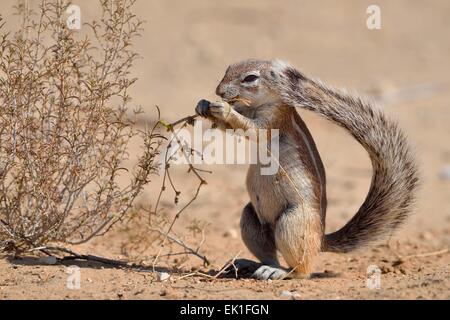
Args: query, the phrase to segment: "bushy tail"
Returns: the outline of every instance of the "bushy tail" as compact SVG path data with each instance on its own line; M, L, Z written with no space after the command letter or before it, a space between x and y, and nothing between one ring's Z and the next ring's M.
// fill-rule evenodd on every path
M395 122L389 119L381 112L359 98L333 90L318 82L308 79L293 68L286 65L280 79L276 79L275 85L282 85L283 99L287 105L303 108L319 114L336 123L347 130L368 152L373 166L373 175L369 192L364 202L353 218L341 229L325 236L323 250L334 252L347 252L383 238L388 235L402 223L410 213L418 185L418 170L404 134L399 128Z

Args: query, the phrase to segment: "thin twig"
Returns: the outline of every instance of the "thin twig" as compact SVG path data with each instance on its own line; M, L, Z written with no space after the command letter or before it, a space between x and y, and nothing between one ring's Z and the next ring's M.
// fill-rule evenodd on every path
M197 271L190 273L182 276L177 279L177 280L181 280L189 277L198 276L207 277L205 278L213 279L214 277L214 276L209 275L205 273Z
M112 259L93 255L87 254L89 255L80 254L73 251L64 247L50 246L41 246L28 250L29 252L38 251L44 252L56 258L60 261L79 260L98 262L109 265L116 266L114 267L132 268L149 269L148 267L126 261ZM68 254L68 256L60 258L48 253L52 251Z
M172 241L176 243L180 246L184 248L187 252L200 258L203 262L205 266L209 265L210 263L206 256L202 255L198 252L200 248L200 246L195 250L186 245L184 242L177 238L169 234L167 234L167 238ZM166 236L166 232L163 232L162 230L155 228L150 228L151 231L155 231L164 236Z
M449 249L447 248L436 251L429 252L425 253L422 253L405 256L398 255L398 256L399 261L403 261L401 262L414 258L420 258L433 256L445 254L449 252Z
M197 169L193 166L185 152L182 152L188 164L189 168L188 172L193 172L199 181L199 184L193 197L178 211L170 224L169 228L164 232L157 230L159 232L164 236L159 250L153 261L153 268L155 268L157 262L168 239L180 245L193 254L196 255L202 259L205 265L209 265L209 261L205 257L198 254L198 249L196 250L188 247L180 241L173 241L174 237L169 235L180 216L183 211L192 204L192 202L196 200L202 186L208 182L200 175ZM184 127L188 124L193 122L197 115L186 117L174 122L175 123L167 124L160 120L159 123L166 127L168 131L174 135L169 142L170 146L174 139L183 150L183 146L180 139L177 134ZM173 155L168 157L167 151L165 155L164 172L162 186L156 203L154 213L156 214L161 197L166 188L165 185L167 177L172 188L175 192L177 198L180 193L174 185L169 173L171 159ZM176 133L175 126L180 124L184 123Z
M191 123L199 116L197 115L190 115L192 116L188 116L174 122L169 125L172 127L173 127L179 124L184 122L187 123Z
M237 258L241 253L241 251L239 251L234 257L225 264L222 268L214 277L214 279L216 279L222 274L232 265L235 271L235 276L237 279L238 275L238 269L235 264L235 262Z

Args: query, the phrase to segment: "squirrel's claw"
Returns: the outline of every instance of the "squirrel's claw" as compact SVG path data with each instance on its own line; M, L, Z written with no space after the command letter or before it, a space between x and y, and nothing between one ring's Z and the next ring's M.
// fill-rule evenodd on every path
M204 99L203 99L198 102L195 110L197 114L203 117L207 117L210 116L209 110L211 103L208 101Z
M266 265L262 265L253 273L252 278L258 279L261 280L279 280L286 279L288 276L288 272L280 268L270 266Z

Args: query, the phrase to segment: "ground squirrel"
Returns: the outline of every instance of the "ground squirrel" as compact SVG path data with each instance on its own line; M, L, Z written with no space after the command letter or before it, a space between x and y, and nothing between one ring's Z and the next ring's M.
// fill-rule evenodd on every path
M224 77L215 91L224 101L209 103L203 100L197 106L196 113L214 120L221 128L246 129L279 129L279 157L280 165L287 175L276 174L271 176L261 176L258 163L250 165L247 177L247 188L251 199L244 209L240 224L243 241L251 252L261 261L253 275L257 279L279 279L287 277L306 277L311 273L313 261L320 251L347 252L378 240L388 235L406 219L411 209L418 183L417 167L403 132L379 110L357 97L335 90L307 77L288 64L281 61L246 60L228 67ZM369 192L364 202L353 218L341 229L330 234L324 234L327 201L325 170L313 139L304 123L294 107L299 107L319 114L345 128L369 153L373 167L373 175ZM290 268L286 269L280 266L277 256L277 250L281 253ZM235 263L239 269L254 263L249 260L241 259Z

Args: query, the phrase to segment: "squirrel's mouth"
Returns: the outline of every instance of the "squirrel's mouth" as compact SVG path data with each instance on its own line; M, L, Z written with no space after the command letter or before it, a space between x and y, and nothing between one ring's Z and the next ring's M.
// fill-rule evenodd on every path
M237 103L241 103L245 105L246 106L250 106L251 104L251 100L239 97L240 96L237 96L230 99L225 99L223 100L232 105L233 105Z

